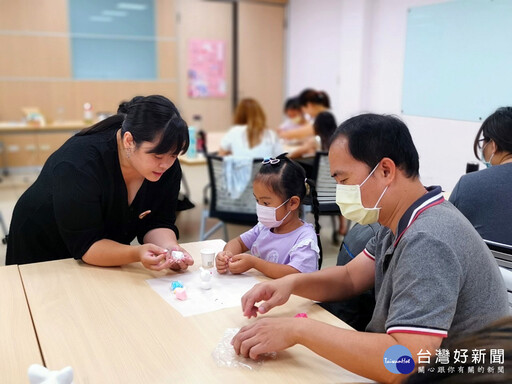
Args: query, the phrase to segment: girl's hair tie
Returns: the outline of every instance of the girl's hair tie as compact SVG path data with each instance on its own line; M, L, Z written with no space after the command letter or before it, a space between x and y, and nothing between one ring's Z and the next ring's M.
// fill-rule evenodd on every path
M280 159L272 158L265 158L262 162L263 165L269 164L274 165L279 163L280 161Z

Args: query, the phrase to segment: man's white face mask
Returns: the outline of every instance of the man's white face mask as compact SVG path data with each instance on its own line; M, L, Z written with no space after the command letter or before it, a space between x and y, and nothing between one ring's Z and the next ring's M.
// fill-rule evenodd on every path
M380 163L378 163L363 182L359 185L349 185L337 184L336 189L336 202L340 209L342 215L348 219L363 225L369 224L377 222L379 217L380 207L377 207L382 198L387 190L388 186L387 185L373 208L367 208L363 206L361 196L361 187L370 177L376 170Z

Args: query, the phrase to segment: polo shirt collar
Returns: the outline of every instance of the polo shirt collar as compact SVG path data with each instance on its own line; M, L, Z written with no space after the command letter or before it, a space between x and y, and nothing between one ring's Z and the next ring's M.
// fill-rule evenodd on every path
M410 226L422 212L431 207L439 204L443 202L444 198L442 194L442 190L440 186L429 186L431 187L426 187L427 193L414 202L406 211L400 220L398 226L397 232L397 237L393 245L396 246L400 240L402 236Z

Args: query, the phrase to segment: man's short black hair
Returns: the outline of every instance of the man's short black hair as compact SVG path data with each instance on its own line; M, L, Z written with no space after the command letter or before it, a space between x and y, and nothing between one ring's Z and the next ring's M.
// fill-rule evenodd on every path
M333 135L330 144L331 145L341 136L348 138L348 146L350 153L354 158L367 164L370 168L374 168L384 157L390 158L395 164L399 168L404 171L407 177L414 178L419 176L419 157L408 128L401 120L394 116L373 114L362 114L351 118L342 123L336 130Z

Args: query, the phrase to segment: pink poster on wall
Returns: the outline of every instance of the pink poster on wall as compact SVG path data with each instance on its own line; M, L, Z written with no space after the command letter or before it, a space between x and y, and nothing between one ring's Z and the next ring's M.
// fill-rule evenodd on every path
M188 49L188 96L191 98L213 98L226 96L226 76L225 69L226 47L226 42L221 40L212 40L195 39L189 40Z

